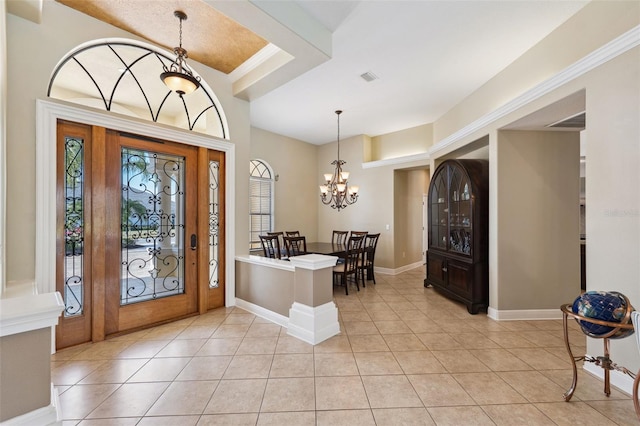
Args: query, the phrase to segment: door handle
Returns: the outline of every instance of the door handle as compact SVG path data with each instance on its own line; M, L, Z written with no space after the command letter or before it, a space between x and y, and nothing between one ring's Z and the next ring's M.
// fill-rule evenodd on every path
M447 268L445 266L444 268L443 266L442 271L447 272Z
M192 250L196 250L197 246L197 238L196 234L192 234L190 238L190 249Z

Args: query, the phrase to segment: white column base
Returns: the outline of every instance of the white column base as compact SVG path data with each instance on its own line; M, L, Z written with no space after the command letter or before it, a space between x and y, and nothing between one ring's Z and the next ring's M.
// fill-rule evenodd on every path
M289 321L287 334L314 345L340 333L340 329L338 319L338 311L335 303L332 301L314 308L297 302L294 302L289 312Z

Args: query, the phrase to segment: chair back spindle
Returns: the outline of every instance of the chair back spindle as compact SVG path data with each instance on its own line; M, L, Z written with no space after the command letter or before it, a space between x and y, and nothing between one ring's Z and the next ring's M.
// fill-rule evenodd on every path
M332 233L332 244L337 244L344 245L346 242L349 231L340 231L334 230Z

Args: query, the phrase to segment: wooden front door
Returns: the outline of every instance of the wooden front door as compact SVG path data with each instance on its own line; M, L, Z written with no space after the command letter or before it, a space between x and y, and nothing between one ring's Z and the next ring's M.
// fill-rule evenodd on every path
M106 153L107 199L111 200L106 208L106 234L108 238L106 246L106 304L105 334L114 334L181 317L198 312L197 300L197 259L198 237L196 220L197 216L197 148L164 141L155 141L108 131Z
M199 313L224 305L224 153L168 141L156 140L76 123L60 122L58 126L58 240L57 287L65 301L65 310L56 332L56 347L61 348L84 342L102 340L106 337Z

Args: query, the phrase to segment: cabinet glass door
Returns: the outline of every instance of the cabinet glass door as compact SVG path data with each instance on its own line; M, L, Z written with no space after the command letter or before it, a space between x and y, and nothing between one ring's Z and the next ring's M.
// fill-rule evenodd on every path
M447 185L447 175L446 169L435 177L435 183L432 187L430 197L431 203L430 207L431 217L431 225L430 246L445 249L447 248L448 208Z
M463 171L456 167L452 167L449 189L450 210L449 223L449 250L460 254L471 255L472 230L471 185Z

